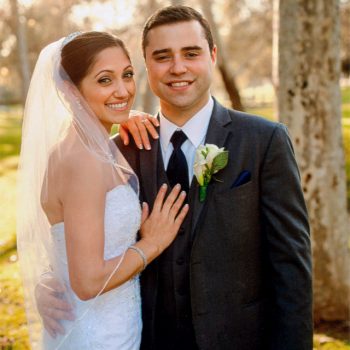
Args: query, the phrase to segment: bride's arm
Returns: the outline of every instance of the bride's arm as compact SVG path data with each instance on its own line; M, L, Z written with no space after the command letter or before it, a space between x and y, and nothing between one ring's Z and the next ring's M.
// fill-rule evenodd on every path
M112 276L103 293L120 285L141 271L143 267L143 262L138 253L132 250L127 250L118 270L114 273L115 268L121 259L121 255L109 260L104 260L104 217L106 188L105 181L106 175L101 167L81 159L67 166L64 188L62 195L62 200L64 211L65 233L70 282L72 288L79 298L86 300L93 298L101 291L108 278ZM141 230L142 239L134 245L143 251L149 263L162 252L173 240L188 210L188 205L181 208L185 195L179 195L180 189L176 187L165 200L166 187L162 187L156 199L152 213L148 217L148 208L144 205L143 212L143 224Z

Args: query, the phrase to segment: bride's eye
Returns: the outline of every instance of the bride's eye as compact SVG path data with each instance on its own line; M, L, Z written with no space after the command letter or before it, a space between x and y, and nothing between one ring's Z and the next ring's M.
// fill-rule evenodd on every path
M98 83L105 85L111 82L111 79L108 77L103 77L99 79L98 78Z
M132 71L126 71L125 73L124 71L123 77L126 78L131 78L136 74Z

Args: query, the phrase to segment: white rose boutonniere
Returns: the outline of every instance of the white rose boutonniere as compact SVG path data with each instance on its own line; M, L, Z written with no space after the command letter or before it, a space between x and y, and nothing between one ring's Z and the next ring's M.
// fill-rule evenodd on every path
M225 168L228 162L228 152L224 148L220 148L213 144L207 144L203 145L200 145L196 150L194 166L194 173L200 186L199 197L200 202L202 202L206 199L207 187L212 179L212 175Z

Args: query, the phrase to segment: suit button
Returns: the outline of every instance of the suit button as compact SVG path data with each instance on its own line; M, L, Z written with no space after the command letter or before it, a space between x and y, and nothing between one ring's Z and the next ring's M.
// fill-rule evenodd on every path
M178 234L179 235L184 235L185 231L185 228L184 227L180 227Z
M179 266L180 265L184 264L184 258L181 257L177 259L176 262Z

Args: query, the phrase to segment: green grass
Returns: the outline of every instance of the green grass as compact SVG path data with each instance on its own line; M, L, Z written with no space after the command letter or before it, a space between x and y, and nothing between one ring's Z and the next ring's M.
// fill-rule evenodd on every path
M19 268L17 260L16 250L14 249L0 256L0 316L1 320L0 325L0 349L29 349L28 332L26 324L26 318L24 310L23 295L22 285L19 274Z
M21 107L7 107L0 109L0 161L1 161L9 157L16 156L19 154L20 148L21 126L22 117L21 114Z
M0 340L0 349L29 349L28 334L25 322L25 314L23 304L23 292L19 274L19 269L15 246L15 206L16 184L16 170L20 145L21 110L17 107L6 110L0 110L0 193L1 199L0 210L1 214L0 219ZM314 350L350 350L350 340L346 340L346 330L337 334L333 332L334 326L323 325L324 327L316 331L314 338ZM348 188L348 198L350 198L350 122L348 118L350 114L350 88L343 92L343 132L345 141L346 165ZM265 107L248 111L273 120L273 111L271 107Z

